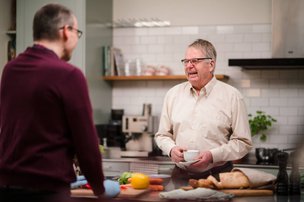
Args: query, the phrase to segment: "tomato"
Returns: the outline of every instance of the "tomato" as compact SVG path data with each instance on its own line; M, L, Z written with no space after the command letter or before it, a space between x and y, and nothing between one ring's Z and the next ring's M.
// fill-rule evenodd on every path
M132 175L131 186L135 189L145 189L149 187L149 177L146 175L142 173L133 173Z

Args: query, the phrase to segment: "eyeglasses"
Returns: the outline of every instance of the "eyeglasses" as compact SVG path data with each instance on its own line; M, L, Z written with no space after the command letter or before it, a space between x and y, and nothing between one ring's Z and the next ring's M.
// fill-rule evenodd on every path
M75 28L71 26L68 26L69 29L74 30L77 32L78 39L79 37L80 39L83 33L82 31Z
M195 65L196 65L200 62L207 59L213 59L211 58L193 58L191 59L182 59L181 61L184 65L185 67L190 61L190 64Z
M71 26L66 27L71 30L75 30L77 33L78 38L82 38L81 37L83 33L82 31L75 28ZM63 27L59 28L61 29L65 28Z

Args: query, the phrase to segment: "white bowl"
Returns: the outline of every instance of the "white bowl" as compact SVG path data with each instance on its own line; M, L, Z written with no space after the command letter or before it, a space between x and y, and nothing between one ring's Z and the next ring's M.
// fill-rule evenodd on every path
M199 154L199 150L188 150L183 152L184 156L184 160L187 161L193 161Z

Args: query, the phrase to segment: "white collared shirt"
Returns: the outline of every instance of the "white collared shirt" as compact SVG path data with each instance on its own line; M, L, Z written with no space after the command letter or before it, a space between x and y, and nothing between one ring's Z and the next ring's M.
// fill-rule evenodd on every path
M243 97L237 89L223 82L219 81L214 77L201 90L199 96L188 81L177 85L170 89L166 94L160 119L159 129L155 136L155 141L162 151L168 155L172 148L177 145L191 149L197 149L201 151L205 151L210 150L213 157L213 164L207 167L209 169L225 162L240 159L249 152L252 147L251 135L249 125L247 111Z

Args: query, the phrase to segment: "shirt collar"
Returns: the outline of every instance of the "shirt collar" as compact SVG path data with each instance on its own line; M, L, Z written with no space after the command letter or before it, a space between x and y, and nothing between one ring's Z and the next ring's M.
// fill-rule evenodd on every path
M214 75L213 77L200 91L200 95L207 96L209 95L215 85L217 81L217 80ZM196 94L196 90L192 87L190 83L188 82L189 83L188 87L191 93L192 93Z
M32 47L33 49L41 51L45 51L50 53L58 58L59 58L55 52L53 50L49 49L42 45L38 44L34 44Z

